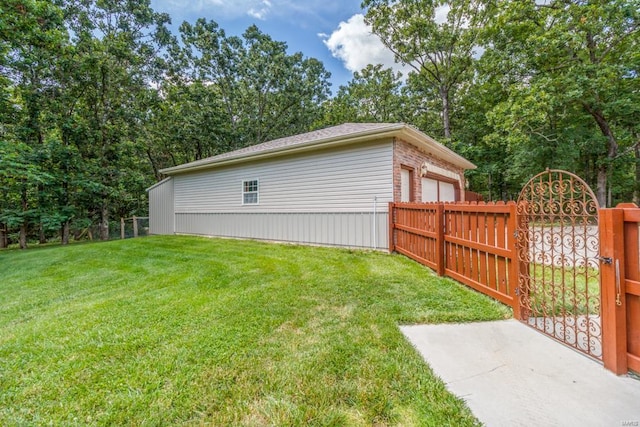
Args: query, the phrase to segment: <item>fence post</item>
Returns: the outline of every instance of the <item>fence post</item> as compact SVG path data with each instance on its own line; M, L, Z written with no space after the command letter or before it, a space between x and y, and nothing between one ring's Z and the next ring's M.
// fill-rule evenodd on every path
M436 271L439 276L444 276L445 272L445 250L444 229L445 225L444 216L444 207L443 203L437 203L435 213L435 221L436 243Z
M394 202L389 202L389 213L388 211L389 218L388 233L389 231L388 241L389 239L388 246L389 253L395 252L394 229L395 222L394 219Z
M138 228L137 217L135 216L132 217L133 223L133 230L134 238L137 237L138 237Z
M624 374L628 371L627 362L627 338L625 285L624 226L624 210L614 209L599 209L600 265L601 308L603 364L606 368L618 375Z
M121 239L124 239L125 237L125 220L122 216L121 218L120 225L120 235Z

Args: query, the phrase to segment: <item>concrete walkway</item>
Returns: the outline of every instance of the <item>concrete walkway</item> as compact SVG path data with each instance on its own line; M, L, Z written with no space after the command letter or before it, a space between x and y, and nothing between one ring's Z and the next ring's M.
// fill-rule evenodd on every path
M477 418L487 426L640 426L640 380L616 376L594 361L515 320L478 323L402 326L402 331L452 393L463 399Z

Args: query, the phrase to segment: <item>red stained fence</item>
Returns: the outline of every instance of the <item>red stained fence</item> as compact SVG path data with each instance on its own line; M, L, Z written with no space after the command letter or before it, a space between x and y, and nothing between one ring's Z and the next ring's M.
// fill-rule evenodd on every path
M483 201L483 197L481 194L474 192L466 190L465 191L465 196L464 200L467 202L479 202Z
M629 369L640 372L640 210L634 205L624 205L620 207L627 206L624 210L625 262L624 263L624 292L625 290L624 300L626 316L627 332L627 365Z
M600 226L601 256L612 260L601 265L602 310L603 332L603 360L606 367L619 375L625 373L629 369L640 373L640 210L635 204L621 204L614 209L600 209Z
M397 251L433 269L440 275L448 276L496 299L510 306L519 317L519 306L516 295L518 279L516 261L516 203L499 203L390 203L389 209L390 227L390 251Z
M516 203L389 203L389 250L401 253L435 270L439 275L453 278L512 307L516 318L521 319L518 291L519 269L516 242L517 220ZM626 373L629 369L640 373L640 208L632 204L624 204L612 209L600 209L601 302L603 361L606 368L618 374Z

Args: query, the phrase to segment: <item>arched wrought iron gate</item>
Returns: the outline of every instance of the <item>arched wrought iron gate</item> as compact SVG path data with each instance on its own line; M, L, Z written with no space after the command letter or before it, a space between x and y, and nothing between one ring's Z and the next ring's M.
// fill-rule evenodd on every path
M589 186L576 175L561 170L548 170L533 177L521 191L517 204L518 222L517 240L519 268L519 298L522 321L534 328L577 350L597 359L602 360L602 342L599 258L598 202Z

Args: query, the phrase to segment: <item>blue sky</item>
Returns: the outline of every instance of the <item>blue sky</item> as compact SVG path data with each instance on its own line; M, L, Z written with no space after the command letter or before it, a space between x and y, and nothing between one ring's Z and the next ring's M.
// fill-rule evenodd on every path
M335 94L340 85L346 84L352 77L353 72L362 69L369 63L381 63L400 71L401 65L394 64L393 56L371 32L363 20L363 11L360 7L360 0L185 0L151 0L152 7L155 11L168 13L172 20L172 29L177 35L177 29L183 21L194 22L201 17L216 21L228 35L241 35L248 26L255 24L265 33L270 35L274 40L287 42L290 53L301 51L306 57L314 57L322 61L326 69L331 72L332 90Z

